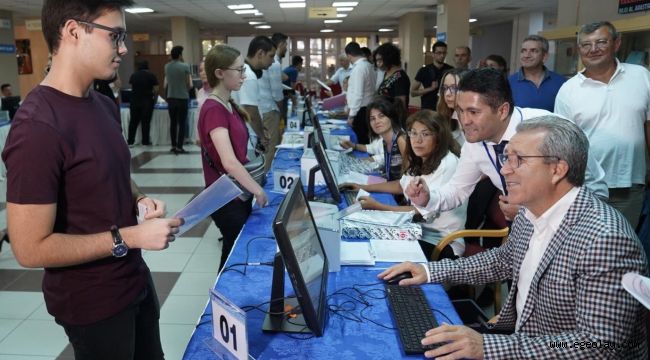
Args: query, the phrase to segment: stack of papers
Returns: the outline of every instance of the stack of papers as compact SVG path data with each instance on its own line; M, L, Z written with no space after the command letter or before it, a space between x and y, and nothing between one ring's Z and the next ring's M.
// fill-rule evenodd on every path
M622 284L625 290L626 290L632 295L643 305L648 309L650 309L650 280L649 278L636 273L626 273L622 278Z
M340 261L341 265L375 265L375 260L369 242L355 242L341 241L341 257Z
M414 241L388 240L371 239L370 243L372 250L375 255L375 261L388 262L400 262L409 261L418 263L427 262L427 260L418 242Z

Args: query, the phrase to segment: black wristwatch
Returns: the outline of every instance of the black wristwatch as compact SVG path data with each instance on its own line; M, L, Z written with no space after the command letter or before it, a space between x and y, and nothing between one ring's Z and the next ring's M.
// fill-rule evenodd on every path
M110 230L113 238L113 242L112 255L117 258L124 257L128 252L128 246L124 242L119 232L118 226L113 225Z

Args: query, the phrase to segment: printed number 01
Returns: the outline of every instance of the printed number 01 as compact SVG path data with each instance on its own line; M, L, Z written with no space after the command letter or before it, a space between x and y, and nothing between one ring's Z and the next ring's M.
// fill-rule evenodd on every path
M220 315L220 330L222 338L223 339L225 343L229 343L230 335L230 333L232 333L233 339L233 347L236 352L237 350L236 327L235 325L232 325L232 327L228 328L228 322L224 315Z
M281 176L279 180L280 180L280 187L283 189L290 189L294 182L294 178L290 177Z

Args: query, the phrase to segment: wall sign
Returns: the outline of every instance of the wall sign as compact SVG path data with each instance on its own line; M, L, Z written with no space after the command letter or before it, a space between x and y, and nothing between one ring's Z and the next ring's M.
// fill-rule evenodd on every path
M621 14L626 14L630 13L646 11L650 10L650 0L619 0L618 13Z

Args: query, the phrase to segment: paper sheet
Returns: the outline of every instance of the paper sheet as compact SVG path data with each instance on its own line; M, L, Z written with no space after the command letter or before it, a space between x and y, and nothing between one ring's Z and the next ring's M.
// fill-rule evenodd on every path
M369 242L355 242L341 241L341 265L374 265L375 261L371 249Z
M371 239L370 242L372 249L375 255L375 261L386 262L400 262L409 261L419 263L427 261L425 256L418 242L414 241L388 240L383 240Z
M238 196L243 193L240 189L227 175L223 175L188 203L186 206L176 213L173 217L184 218L184 224L180 227L176 237L181 235L192 228L197 224L214 212Z
M632 295L643 305L648 309L650 309L650 279L646 277L636 273L626 273L622 278L622 284L625 290L626 290Z

